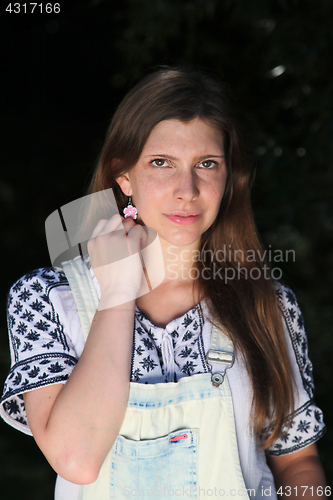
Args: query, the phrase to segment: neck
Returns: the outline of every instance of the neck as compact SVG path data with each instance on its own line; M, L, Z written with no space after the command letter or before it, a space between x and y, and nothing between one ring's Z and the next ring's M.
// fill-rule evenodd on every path
M195 262L199 259L200 253L198 241L188 246L179 246L173 245L160 237L165 269L165 281L172 281L176 284L183 284L193 282L196 276L196 273L193 269Z

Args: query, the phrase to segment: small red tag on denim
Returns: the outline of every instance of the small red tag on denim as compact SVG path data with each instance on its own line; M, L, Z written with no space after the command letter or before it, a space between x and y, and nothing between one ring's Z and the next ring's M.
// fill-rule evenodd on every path
M182 434L174 437L170 439L170 442L178 441L182 439L185 439L189 436L186 433L184 434Z

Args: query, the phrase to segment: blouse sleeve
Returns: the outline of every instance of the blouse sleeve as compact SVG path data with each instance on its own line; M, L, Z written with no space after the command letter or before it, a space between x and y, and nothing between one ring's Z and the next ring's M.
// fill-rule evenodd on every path
M269 455L273 455L277 456L294 452L311 444L318 440L326 431L322 412L316 405L313 398L314 392L314 386L312 370L312 364L308 356L308 346L307 339L304 327L304 319L297 302L295 295L289 288L282 285L278 285L277 290L278 301L283 315L283 325L296 386L295 397L295 411L293 420L290 427L286 426L279 437L265 452Z
M5 382L3 394L0 403L0 414L7 423L27 434L31 435L26 416L23 397L23 393L45 386L60 383L65 383L72 371L78 358L71 340L65 333L63 325L55 308L50 298L50 292L57 287L69 287L66 277L62 270L58 268L41 268L22 277L11 288L8 294L7 317L10 349L11 355L11 367Z

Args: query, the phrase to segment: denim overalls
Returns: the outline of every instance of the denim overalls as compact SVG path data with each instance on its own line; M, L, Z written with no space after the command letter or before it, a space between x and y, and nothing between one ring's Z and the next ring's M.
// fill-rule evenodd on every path
M239 459L231 394L225 370L233 365L233 346L229 339L213 326L210 349L207 355L207 362L214 373L198 374L182 378L176 383L141 384L131 381L127 409L119 434L103 464L98 478L93 484L80 486L79 500L113 500L162 497L195 498L210 496L241 498L245 500L249 498L244 481ZM89 271L81 258L77 258L62 264L72 290L79 314L84 335L86 340L98 303L97 294ZM215 366L220 367L215 374Z

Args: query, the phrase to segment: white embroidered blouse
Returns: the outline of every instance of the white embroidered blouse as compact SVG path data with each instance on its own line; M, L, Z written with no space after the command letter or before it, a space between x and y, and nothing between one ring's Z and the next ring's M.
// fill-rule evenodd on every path
M83 350L84 341L77 309L66 277L61 268L41 268L25 275L12 286L8 295L8 326L11 354L11 367L5 383L1 400L0 413L6 422L27 434L31 434L27 421L22 393L44 386L66 382ZM165 329L153 325L147 316L136 307L135 312L131 369L131 381L141 383L176 382L179 378L209 371L204 357L209 349L211 326L207 309L203 301L180 317L170 322ZM321 410L315 405L313 398L314 387L303 318L294 294L288 287L280 286L277 292L282 314L289 355L298 391L295 415L291 427L283 431L280 436L265 453L273 455L287 454L302 448L318 440L326 432ZM244 430L248 425L251 392L246 370L236 356L236 363L227 373L233 400L236 429L242 468L248 467L248 447ZM99 296L99 285L90 265L90 270Z

